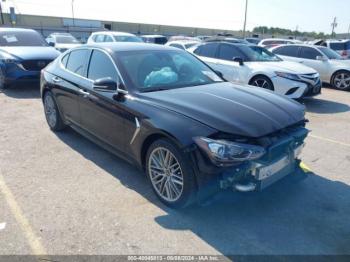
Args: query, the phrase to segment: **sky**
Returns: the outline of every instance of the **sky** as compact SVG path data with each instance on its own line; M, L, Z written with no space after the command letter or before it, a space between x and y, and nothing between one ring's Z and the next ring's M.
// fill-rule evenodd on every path
M228 30L239 30L243 28L245 0L97 0L74 0L74 12L76 18L129 22L198 27ZM311 31L331 33L331 23L336 15L338 22L337 33L347 33L350 25L350 0L249 0L247 26L250 31L257 26L271 26L295 30L298 26L299 31ZM17 13L65 17L72 17L72 11L71 6L72 0L7 0L2 3L4 11L8 12L10 6L14 6Z

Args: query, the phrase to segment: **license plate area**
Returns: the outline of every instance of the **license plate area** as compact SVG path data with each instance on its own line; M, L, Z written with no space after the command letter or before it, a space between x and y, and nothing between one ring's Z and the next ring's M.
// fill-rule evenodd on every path
M256 177L257 180L261 181L269 178L273 176L281 171L287 167L292 164L291 158L289 156L285 156L285 157L270 165L257 168Z

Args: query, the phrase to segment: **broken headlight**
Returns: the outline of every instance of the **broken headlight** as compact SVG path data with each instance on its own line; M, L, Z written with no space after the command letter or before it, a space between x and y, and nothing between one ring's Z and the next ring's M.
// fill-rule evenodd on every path
M233 165L239 162L254 160L261 158L266 152L264 148L260 146L245 144L223 140L214 140L209 138L201 137L197 137L193 139L199 147L207 154L210 159L215 165L222 166L226 166Z

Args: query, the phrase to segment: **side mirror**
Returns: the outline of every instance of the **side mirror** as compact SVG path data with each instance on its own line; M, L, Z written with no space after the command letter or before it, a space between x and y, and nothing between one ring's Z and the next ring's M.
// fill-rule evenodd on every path
M93 86L93 89L97 91L106 92L117 92L117 84L112 78L108 77L104 78L98 79L94 82Z
M239 63L240 66L243 66L244 64L244 62L242 58L238 57L234 57L233 60L235 62Z
M316 60L325 62L325 61L329 60L324 56L318 56L317 55Z
M222 73L219 71L215 70L215 72L220 78L224 78Z
M55 43L53 42L49 42L48 44L50 45L48 46L55 47Z

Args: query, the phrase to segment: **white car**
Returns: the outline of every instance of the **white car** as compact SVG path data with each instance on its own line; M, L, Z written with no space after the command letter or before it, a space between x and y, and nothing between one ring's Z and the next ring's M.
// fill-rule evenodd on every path
M286 61L297 62L310 67L314 69L319 72L321 80L326 83L330 84L334 87L341 90L350 90L350 60L346 60L342 58L339 54L332 50L326 47L309 45L284 45L272 48L271 51L279 56Z
M201 43L201 41L185 40L179 40L175 41L171 41L166 43L165 45L175 47L184 50L186 50Z
M260 41L258 45L264 47L268 48L271 47L284 44L293 44L300 43L300 41L296 40L288 39L270 38L266 39L264 39Z
M221 42L211 42L202 44L189 50L198 56L202 60L215 70L221 73L226 80L237 83L243 84L247 84L271 90L279 94L284 95L290 98L297 99L302 97L318 95L321 91L321 82L318 74L314 69L292 62L286 62L281 59L264 48L252 45L236 44Z
M96 32L92 33L88 39L87 44L99 43L108 42L143 42L142 39L133 34L124 32L108 31L103 31L99 32Z
M330 40L322 41L319 45L328 47L329 48L335 51L339 54L344 58L346 59L350 59L350 40L348 39L346 40Z
M47 43L51 46L56 48L57 50L61 52L65 52L67 50L81 45L81 44L75 37L68 33L51 33L46 39Z

